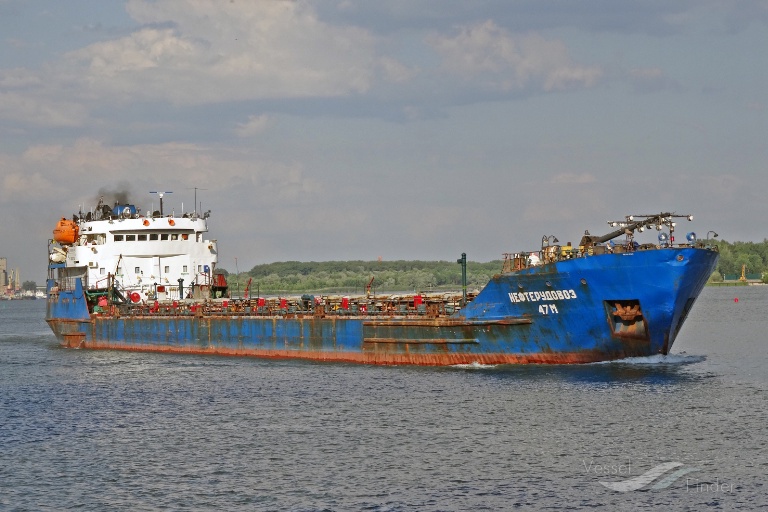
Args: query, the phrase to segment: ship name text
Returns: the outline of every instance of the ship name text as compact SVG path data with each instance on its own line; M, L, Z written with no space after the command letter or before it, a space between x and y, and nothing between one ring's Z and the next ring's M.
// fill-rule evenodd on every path
M508 293L511 303L548 301L561 300L570 300L578 298L576 292L572 289L567 290L555 290L539 291L517 292L510 292Z

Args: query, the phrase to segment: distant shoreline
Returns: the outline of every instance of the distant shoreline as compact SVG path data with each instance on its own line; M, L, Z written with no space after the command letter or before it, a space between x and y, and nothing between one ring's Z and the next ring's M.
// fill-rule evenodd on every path
M716 287L725 286L762 286L766 284L762 282L737 282L739 281L734 282L710 282L706 283L706 286L718 286Z

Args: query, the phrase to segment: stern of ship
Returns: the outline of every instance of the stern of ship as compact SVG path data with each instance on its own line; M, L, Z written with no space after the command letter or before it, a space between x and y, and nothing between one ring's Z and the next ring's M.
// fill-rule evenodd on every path
M81 347L85 341L91 320L86 296L79 278L72 279L62 278L56 279L49 277L46 288L47 302L46 321L61 344L68 347L75 348ZM56 268L50 268L52 273ZM59 265L50 265L54 267Z

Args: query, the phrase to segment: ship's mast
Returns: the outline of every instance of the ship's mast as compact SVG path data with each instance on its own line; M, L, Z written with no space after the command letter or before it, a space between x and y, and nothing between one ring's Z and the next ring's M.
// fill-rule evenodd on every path
M197 191L200 190L206 190L208 189L197 187L193 187L194 189L194 216L196 219L197 215ZM202 206L201 208L201 215L202 213Z
M169 194L174 192L170 191L161 192L155 191L151 191L148 193L154 194L158 194L158 195L160 199L160 215L162 218L163 214L163 198L164 194Z

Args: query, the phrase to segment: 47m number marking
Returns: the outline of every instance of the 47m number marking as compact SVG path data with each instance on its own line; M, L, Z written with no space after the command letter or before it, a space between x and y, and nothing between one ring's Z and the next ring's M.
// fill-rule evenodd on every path
M559 313L557 308L555 304L541 304L538 308L539 313L543 315L555 314Z

